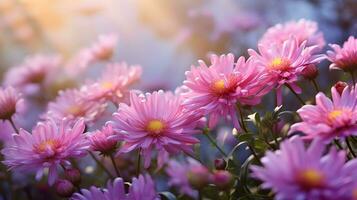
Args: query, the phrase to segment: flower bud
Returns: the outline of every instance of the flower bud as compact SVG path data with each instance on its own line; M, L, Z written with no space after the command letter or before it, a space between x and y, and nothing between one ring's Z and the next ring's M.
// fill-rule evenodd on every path
M55 188L57 194L61 197L67 198L72 196L72 195L75 191L74 185L69 181L68 180L60 179L56 181Z
M213 184L215 184L219 189L224 190L228 189L233 185L234 181L233 177L228 171L222 170L217 170L213 175Z
M215 168L218 170L224 170L226 167L227 163L224 159L220 158L219 159L215 159L214 162Z
M312 80L316 78L318 74L318 72L317 68L314 64L310 64L308 65L303 69L301 73L302 75L305 79Z
M348 85L346 82L338 81L334 86L338 93L341 95L345 87L349 86Z
M197 189L200 189L206 186L207 186L210 181L210 173L206 167L202 166L197 166L191 168L188 173L188 178L190 185Z
M66 169L65 172L65 178L75 185L79 185L81 181L81 174L79 170L75 168L70 168L72 169Z

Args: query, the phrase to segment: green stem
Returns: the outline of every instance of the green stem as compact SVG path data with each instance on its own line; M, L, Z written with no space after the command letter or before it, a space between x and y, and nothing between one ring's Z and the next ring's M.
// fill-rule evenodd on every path
M107 173L109 177L114 178L114 177L104 165L97 159L93 153L89 151L89 154L97 164L100 168L101 168Z
M343 150L343 148L339 141L336 139L335 138L334 142L339 149L342 150ZM350 155L347 154L348 159L350 160L351 159Z
M298 99L302 105L306 105L303 99L293 90L289 84L285 84L288 89L289 87L289 89L296 97Z
M120 171L119 170L114 159L113 155L111 153L110 156L109 156L115 170L117 177L121 177Z
M238 110L240 117L241 125L243 130L247 133L248 131L245 125L244 121L244 117L241 109L239 104L236 105L236 106Z
M13 121L11 117L8 119L8 120L13 128L18 135L19 133L19 131Z
M352 77L353 86L355 86L356 82L355 77L353 71L350 71L351 79Z
M315 79L313 79L311 80L317 93L320 91L319 87Z
M353 150L353 149L347 137L345 140L345 141L350 152L355 159L357 157Z
M220 147L219 146L213 138L209 135L209 131L208 130L204 130L203 132L203 136L204 135L208 138L211 143L212 144L216 147L219 152L227 159L228 159L228 155L224 152L222 148Z
M136 175L139 176L140 172L140 167L141 169L140 165L141 167L141 149L139 149L138 153L137 162L137 166Z
M249 145L248 146L248 147L255 159L260 163L261 163L259 158L254 149Z

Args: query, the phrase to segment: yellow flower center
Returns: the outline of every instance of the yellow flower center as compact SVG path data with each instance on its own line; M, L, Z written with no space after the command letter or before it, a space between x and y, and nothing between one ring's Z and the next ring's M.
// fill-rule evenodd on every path
M225 92L226 92L227 88L226 89L225 81L221 79L219 80L217 80L213 82L211 88L214 93L221 94Z
M41 143L35 146L35 149L36 151L41 153L44 152L48 149L53 150L57 148L58 146L58 141L53 139L49 139L49 140L42 141Z
M331 111L328 115L328 117L330 120L334 120L339 117L343 114L343 110L339 109Z
M147 125L146 130L151 133L157 134L163 131L164 127L164 123L162 121L156 119L149 121L149 123Z
M112 82L102 82L101 85L102 88L105 89L113 89L114 86Z
M78 116L82 115L82 109L78 106L73 105L73 106L68 107L67 111L68 113L73 115L74 116Z
M290 67L290 61L279 57L277 57L272 60L270 65L270 69L274 70L278 70L285 71L289 69Z
M300 185L302 187L306 189L317 188L323 186L325 178L324 174L317 170L313 169L307 169L302 171L297 174L297 181Z

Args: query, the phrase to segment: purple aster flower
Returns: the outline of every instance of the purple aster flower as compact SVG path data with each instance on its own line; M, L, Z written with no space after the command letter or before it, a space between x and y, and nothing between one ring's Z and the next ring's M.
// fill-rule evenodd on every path
M333 63L330 65L330 69L341 69L345 71L352 71L356 69L357 67L357 40L354 36L350 36L346 42L344 42L343 47L340 46L336 44L330 44L330 47L334 50L332 51L327 51L328 59Z

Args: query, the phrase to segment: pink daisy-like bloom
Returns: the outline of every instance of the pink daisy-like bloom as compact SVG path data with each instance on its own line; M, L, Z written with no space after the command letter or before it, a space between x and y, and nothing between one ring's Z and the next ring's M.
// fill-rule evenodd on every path
M96 82L83 87L80 89L87 95L87 99L92 100L102 100L100 99L110 100L117 104L121 102L126 94L128 94L128 87L140 79L142 72L142 68L139 66L129 66L124 62L121 63L109 64L103 73L101 78Z
M108 180L107 188L103 189L92 186L89 190L85 189L81 189L81 193L76 193L72 196L71 200L159 200L161 199L155 189L155 185L153 181L149 175L141 175L137 178L133 178L131 186L129 187L129 191L127 194L125 191L124 182L122 178L117 178L112 182Z
M52 119L58 122L65 118L71 121L77 120L83 117L87 125L89 125L101 116L104 111L107 105L101 101L89 101L85 98L87 94L77 90L78 89L68 89L64 91L60 91L58 97L52 102L48 104L47 112L41 117L44 119Z
M11 68L5 75L4 82L5 85L9 85L18 88L20 88L26 91L36 89L41 85L45 85L53 79L56 72L59 66L61 60L60 60L59 56L53 56L38 55L27 58L20 66Z
M267 77L264 73L264 68L256 65L250 60L246 62L244 57L240 57L236 63L235 63L233 54L219 56L213 55L211 57L211 65L208 67L203 61L199 61L199 67L192 66L190 71L186 72L186 80L184 81L184 85L188 91L182 93L184 100L183 104L187 110L194 111L201 110L205 115L209 115L209 127L215 126L220 116L229 116L237 129L239 126L236 113L236 103L238 102L245 105L255 105L260 103L262 96L269 92Z
M318 31L318 24L313 21L302 19L298 21L291 21L284 24L278 24L274 26L269 28L262 37L259 42L260 43L265 46L268 46L275 43L282 44L292 36L296 38L299 46L306 40L306 46L318 46L320 51L325 45L325 41L322 32Z
M280 149L274 152L268 151L265 156L261 160L263 166L252 166L253 176L263 182L262 187L272 189L276 194L275 198L279 200L292 199L298 199L307 200L311 199L322 200L328 200L343 199L344 193L342 189L351 184L354 179L349 175L357 170L357 160L352 160L346 163L346 153L342 151L337 152L334 147L324 156L325 145L318 140L314 140L310 146L306 149L301 138L295 137L291 139L283 141L280 145Z
M107 155L114 152L116 148L117 142L118 140L112 136L116 135L115 134L111 125L107 125L103 127L102 130L98 130L88 134L87 137L90 143L90 146L91 150L96 151L98 151L105 155Z
M21 95L18 91L11 87L8 87L4 88L0 88L0 119L3 120L11 120L14 115L18 112L22 110L24 105L24 101L21 97Z
M134 150L135 149L140 149L140 153L144 156L144 165L146 168L150 166L152 149L156 149L158 151L157 162L160 169L168 158L168 153L178 153L180 150L188 153L192 152L192 145L200 141L192 135L198 132L195 129L197 122L200 118L200 116L184 111L182 104L182 98L169 92L157 91L159 92L148 93L145 95L138 95L133 92L130 93L130 106L126 104L122 103L119 106L118 111L113 114L113 121L109 122L117 133L120 138L123 138L124 143L119 152L120 153L126 153Z
M84 121L80 120L75 123L73 127L70 127L64 118L58 127L54 121L39 122L33 130L32 134L20 128L19 134L13 134L13 142L9 143L1 152L5 157L5 161L2 162L12 170L16 170L24 172L36 172L36 179L40 179L42 176L45 168L49 168L48 182L51 186L53 184L58 176L57 172L57 168L61 165L67 166L70 165L69 159L73 158L77 158L85 155L89 145L83 134L85 127Z
M343 47L340 46L336 44L330 44L330 47L334 50L332 51L327 51L328 59L333 63L330 65L330 69L341 69L345 71L352 71L356 69L357 67L357 40L354 36L350 36L346 42L344 42Z
M285 84L289 85L296 93L301 93L301 90L296 83L299 76L306 67L311 64L316 64L325 58L325 56L321 54L316 54L318 47L317 45L308 47L306 46L307 42L302 42L300 45L296 38L291 38L287 40L282 44L277 44L277 43L269 45L260 44L258 45L259 53L252 49L249 49L248 52L252 59L256 62L258 66L261 66L265 68L270 77L270 82L275 84L277 91L278 104L279 106L282 102L281 86Z
M178 187L180 192L181 193L185 194L193 198L197 198L198 196L198 191L192 188L189 181L189 172L193 169L204 168L206 168L199 163L191 158L187 158L187 162L181 163L175 160L170 160L166 169L166 172L169 176L169 183L168 181L169 186L171 186ZM207 176L209 175L208 173Z
M345 87L341 95L334 86L331 90L332 96L332 100L327 97L321 92L316 95L316 105L306 105L301 108L297 111L303 121L301 122L291 125L290 133L297 131L300 131L306 134L305 138L311 139L315 138L319 138L327 142L329 142L337 137L346 137L352 135L357 135L357 92L355 87Z
M115 34L103 34L98 36L98 41L89 48L88 50L92 55L93 59L100 60L107 60L111 58L113 54L115 47L117 44L118 40L118 36Z

